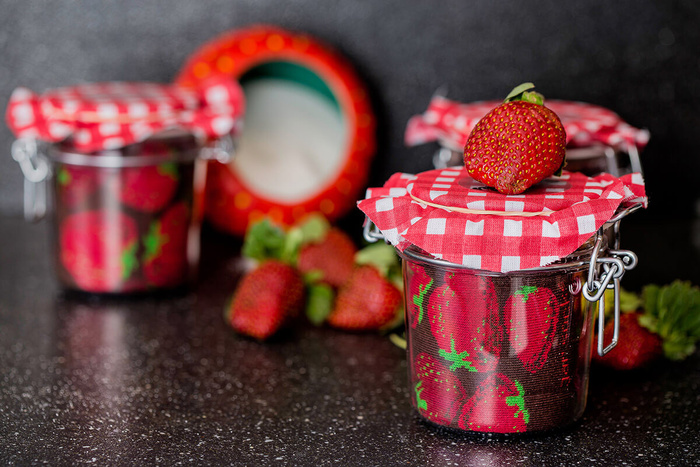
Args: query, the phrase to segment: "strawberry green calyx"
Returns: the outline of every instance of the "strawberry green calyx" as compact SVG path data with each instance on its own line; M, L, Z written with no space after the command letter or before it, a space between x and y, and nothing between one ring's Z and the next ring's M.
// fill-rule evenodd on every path
M451 338L451 350L448 352L441 348L438 352L441 357L451 364L449 369L453 371L458 368L464 368L471 372L478 372L478 369L473 366L471 361L466 359L471 356L468 351L457 352L454 338Z
M426 284L422 284L418 286L418 293L413 295L411 299L413 303L417 307L419 311L418 318L418 323L421 324L424 313L424 304L427 293L431 288L434 282L433 278Z
M161 234L161 221L156 221L151 224L148 233L143 237L143 242L145 250L144 257L145 261L147 262L160 255L163 245L168 242L168 236Z
M174 180L178 180L179 176L177 164L173 162L167 162L169 163L164 163L158 166L157 171L160 174L169 177Z
M539 105L544 105L544 96L541 94L531 90L535 88L533 83L528 82L515 87L508 95L505 99L504 103L516 101L523 101Z
M428 404L426 400L421 398L421 394L424 389L422 386L423 382L419 381L414 387L414 389L416 397L416 402L417 408L426 411L428 410Z
M129 244L122 254L120 259L122 266L122 279L127 279L131 276L134 271L138 266L138 260L136 254L138 245L135 241Z
M72 181L72 177L69 171L64 168L62 168L58 171L57 176L57 180L60 186L68 186Z
M330 229L330 225L323 215L310 215L301 223L286 230L266 218L251 225L247 231L242 249L243 256L259 261L270 259L277 259L291 265L296 265L299 252L304 245L322 240Z
M335 293L331 286L319 283L311 283L307 289L307 293L306 316L313 325L320 326L332 311L335 297Z
M530 295L537 292L538 288L534 286L523 286L514 293L515 296L521 296L523 304L527 302Z
M282 228L274 224L268 219L263 219L262 221L252 224L246 234L242 250L243 256L252 259L260 261L267 259L279 259L284 248L285 240L286 235Z
M526 409L523 395L524 389L521 383L517 381L514 381L514 385L515 385L518 391L518 395L514 396L506 396L506 405L511 406L517 406L519 410L514 413L514 418L519 418L521 415L526 425L529 421L529 411Z
M400 262L394 249L391 245L384 243L376 243L367 246L358 251L355 256L355 263L358 265L370 265L379 270L382 276L390 280L399 290L403 290L403 279Z

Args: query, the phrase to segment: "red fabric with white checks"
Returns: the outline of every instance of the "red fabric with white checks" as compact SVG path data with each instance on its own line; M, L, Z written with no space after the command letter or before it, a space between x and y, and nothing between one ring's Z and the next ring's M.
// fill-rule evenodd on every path
M228 78L207 81L197 88L189 88L168 84L115 82L87 84L57 89L38 95L25 88L17 88L11 96L6 113L7 124L18 138L31 138L51 142L58 142L69 138L76 149L85 152L119 148L131 144L140 142L161 131L174 128L184 129L203 139L214 138L235 132L244 109L244 94L239 84Z
M601 144L624 150L630 145L634 145L639 149L643 148L649 140L649 134L647 130L635 128L623 121L617 114L606 108L585 103L555 100L546 100L544 104L558 115L566 131L568 147L587 147L597 144ZM431 101L425 113L412 117L408 122L405 134L405 143L410 146L436 141L452 148L463 148L470 133L479 120L502 102L484 101L465 104L453 101L437 95Z
M617 178L607 174L589 177L579 173L564 172L561 177L550 177L521 195L504 195L488 188L471 178L464 168L450 168L429 171L416 175L396 173L381 188L369 188L366 199L359 202L358 206L379 229L387 240L401 251L412 244L437 258L476 269L501 272L534 268L547 265L572 253L588 239L622 207L638 203L647 204L644 182L640 174L636 173Z

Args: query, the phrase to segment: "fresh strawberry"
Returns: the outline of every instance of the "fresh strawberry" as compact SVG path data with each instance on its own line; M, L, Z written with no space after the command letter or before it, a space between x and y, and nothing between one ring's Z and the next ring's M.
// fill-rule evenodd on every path
M233 329L238 333L252 337L262 341L269 338L282 328L289 319L295 317L303 307L304 299L304 284L302 279L295 268L278 260L266 260L242 278L226 310L226 316Z
M464 161L467 171L473 178L506 194L519 194L540 181L560 171L565 163L566 134L563 125L555 113L543 105L543 96L530 90L535 87L529 82L515 88L503 103L484 116L473 129L464 147Z
M394 321L402 301L402 293L393 283L382 275L378 269L370 265L363 265L355 268L350 277L338 291L334 309L327 318L327 322L330 326L341 329L353 331L365 331L382 329Z
M410 262L407 265L407 279L408 289L406 293L407 314L411 328L416 328L422 321L427 306L427 302L426 298L434 283L434 279L428 274L422 265Z
M559 306L555 296L552 291L545 287L523 286L514 293L507 301L504 310L504 317L511 346L517 356L529 372L534 373L543 367L551 350L556 331L559 315Z
M494 370L500 355L501 329L498 323L498 306L494 284L484 277L466 273L462 274L446 273L445 283L434 290L430 296L427 308L431 331L439 347L438 353L451 364L450 369L464 368L473 372L485 372Z
M301 247L298 255L297 266L302 274L307 274L315 272L320 272L319 281L337 288L347 281L352 273L354 266L354 258L357 248L351 238L344 232L337 228L331 228L320 241L314 242Z
M162 216L151 223L149 230L143 241L145 249L142 264L144 276L150 285L161 287L170 287L180 285L187 279L188 270L187 243L190 224L190 214L186 203L180 202L167 209Z
M172 198L177 190L179 177L177 163L165 163L155 166L131 167L122 169L122 184L120 192L120 199L125 205L142 212L156 212L165 207Z
M458 378L446 367L440 361L425 353L421 353L415 358L414 369L414 404L420 414L428 420L443 425L450 425L463 405L466 394Z
M99 183L96 168L76 166L62 164L57 166L56 178L58 193L58 197L63 205L70 209L86 202L94 193Z
M599 356L597 352L593 353L594 359L604 365L617 370L629 370L643 367L658 359L662 354L662 339L656 334L643 327L639 322L640 313L621 313L619 327L620 338L617 345L604 356ZM610 342L613 336L614 328L614 323L611 319L604 328L604 342Z
M80 289L91 292L120 292L138 265L136 254L138 246L138 230L136 222L126 214L95 210L79 212L66 217L59 227L60 259L65 269Z
M640 299L630 292L626 292L625 306L620 305L623 312L620 317L619 341L613 349L601 358L595 351L594 358L596 362L616 369L627 370L640 368L662 357L671 360L681 360L695 352L697 342L700 338L700 288L687 282L677 280L668 285L660 286L651 284L644 287ZM614 329L614 321L609 318L604 331L604 340L606 344L611 341ZM625 312L631 305L639 308L635 311Z
M525 406L523 386L517 381L512 381L504 374L495 374L489 376L481 383L476 392L464 405L459 420L459 427L465 430L484 432L505 433L525 432L529 421L529 411Z

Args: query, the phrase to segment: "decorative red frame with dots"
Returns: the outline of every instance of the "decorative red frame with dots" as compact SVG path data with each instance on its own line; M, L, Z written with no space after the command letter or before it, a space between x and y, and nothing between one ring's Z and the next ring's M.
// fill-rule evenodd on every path
M336 175L313 195L304 201L290 204L266 198L264 194L254 191L231 166L215 162L209 162L205 195L205 214L208 221L218 229L232 234L243 235L251 222L267 217L278 223L289 226L310 213L321 212L332 222L352 209L366 184L370 162L376 150L376 123L367 90L347 60L338 53L306 34L290 32L273 26L261 25L234 31L225 34L205 44L189 58L176 80L178 84L191 86L218 74L225 74L236 80L256 66L269 62L280 61L295 63L312 71L324 81L336 98L346 121L348 134L345 156Z

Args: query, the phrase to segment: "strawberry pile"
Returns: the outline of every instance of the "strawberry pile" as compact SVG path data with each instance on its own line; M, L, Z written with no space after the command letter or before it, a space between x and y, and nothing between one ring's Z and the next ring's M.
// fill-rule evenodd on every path
M238 333L262 341L267 340L292 323L302 314L314 325L324 325L347 331L377 331L395 327L403 323L403 289L398 257L391 246L377 243L359 251L351 238L339 228L331 226L323 216L310 216L303 222L287 230L272 223L266 219L252 225L247 232L242 251L243 256L254 261L255 266L242 277L225 308L225 320Z
M687 282L677 280L666 286L648 285L643 288L640 296L627 291L622 295L620 306L623 313L620 315L619 343L603 357L594 352L593 357L598 364L618 370L632 370L642 368L662 359L676 361L684 359L695 351L697 342L700 338L700 288ZM607 324L604 330L604 339L606 343L611 341L614 329L613 319L606 319ZM606 303L612 303L612 296Z
M505 194L518 194L551 175L560 174L565 164L566 133L558 116L551 110L544 106L544 99L542 95L533 91L533 83L525 83L515 88L506 98L505 101L482 118L473 129L464 147L464 164L471 177Z

